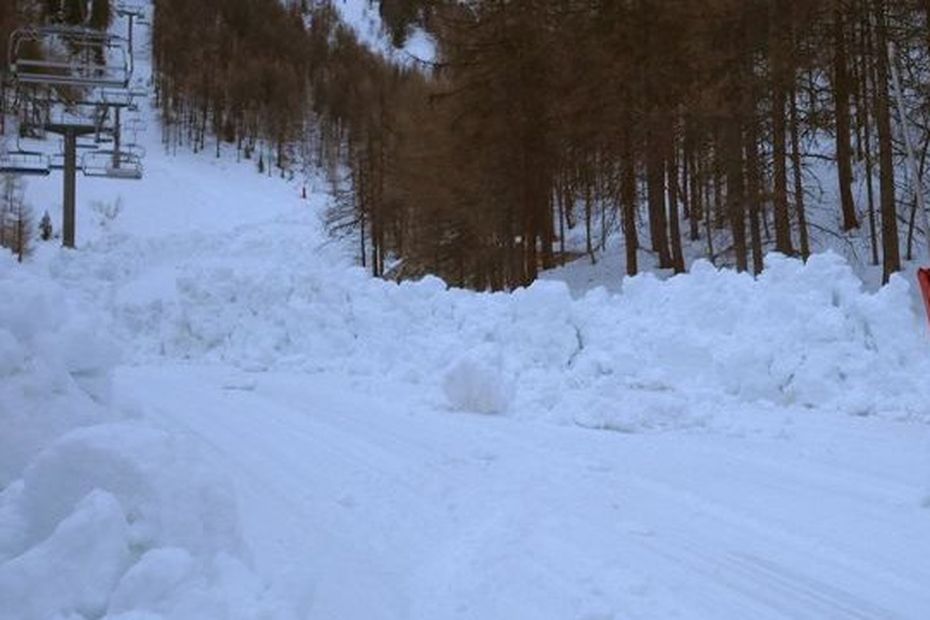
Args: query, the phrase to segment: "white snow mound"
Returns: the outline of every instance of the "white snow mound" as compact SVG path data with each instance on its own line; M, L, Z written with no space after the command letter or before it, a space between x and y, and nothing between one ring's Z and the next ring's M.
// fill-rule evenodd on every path
M248 230L235 231L221 267L198 255L210 244L198 239L198 246L153 246L127 239L101 253L89 252L67 269L95 272L97 260L125 264L125 279L114 278L110 305L115 333L138 361L177 358L232 363L248 369L276 368L355 375L372 381L393 380L434 387L452 408L549 417L593 427L630 431L669 428L706 423L729 403L830 410L851 414L929 420L930 385L923 380L930 368L925 326L912 306L907 283L899 277L875 293L868 293L841 257L831 253L816 255L806 262L772 254L758 279L698 261L691 272L662 281L648 274L626 279L619 295L598 288L575 300L563 282L541 281L511 294L479 294L448 288L437 278L399 284L372 279L360 269L326 263L302 227L281 225L272 244ZM150 277L164 290L166 269L158 258L189 254L190 265L174 266L173 289L154 300L123 293Z
M269 601L265 587L248 570L239 536L237 511L229 484L211 471L184 438L122 417L108 400L111 371L118 358L115 345L105 337L95 314L36 269L14 265L8 255L0 253L0 428L0 519L0 620L48 620L52 618L159 618L163 620L198 618L289 618L292 612Z
M499 361L474 354L469 354L456 361L445 373L442 383L443 391L451 406L458 410L489 414L502 413L506 412L513 398L513 386L507 379Z

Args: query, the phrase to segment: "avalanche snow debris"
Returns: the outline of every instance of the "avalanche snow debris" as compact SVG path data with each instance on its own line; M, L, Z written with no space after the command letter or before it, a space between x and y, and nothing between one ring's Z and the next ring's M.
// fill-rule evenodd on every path
M443 378L442 387L449 402L455 409L489 414L506 412L513 397L514 388L512 383L505 377L501 365L500 351L485 356L476 351L462 357L449 368Z
M333 265L310 251L305 256L287 249L306 231L281 229L278 244L257 243L252 233L235 232L226 264L211 266L207 259L177 267L171 281L148 245L128 239L100 254L89 252L74 268L96 271L94 260L130 263L133 277L116 278L108 301L116 332L138 362L162 357L230 363L252 370L269 368L343 372L366 380L389 379L427 386L442 393L451 408L551 418L597 428L658 429L703 424L723 402L833 410L851 414L927 420L930 389L925 380L930 364L922 326L912 308L908 284L899 277L875 293L867 292L844 260L833 252L814 256L807 262L772 254L758 279L698 261L690 273L663 281L649 274L626 279L619 295L596 289L576 300L562 281L541 281L511 294L476 294L448 288L436 278L398 284L369 278L361 268ZM141 288L149 277L158 296L126 294L122 287ZM181 246L157 251L176 256L203 250Z
M109 400L111 372L118 359L117 347L105 337L93 311L36 269L18 267L4 254L0 256L0 422L0 554L0 620L45 620L55 617L82 618L289 618L289 610L266 601L265 588L244 564L232 491L226 481L208 470L192 445L183 438L125 418Z

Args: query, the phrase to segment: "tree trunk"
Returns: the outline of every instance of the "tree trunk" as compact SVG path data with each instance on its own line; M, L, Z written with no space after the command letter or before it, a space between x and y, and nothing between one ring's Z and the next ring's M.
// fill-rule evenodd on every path
M745 212L745 194L742 149L742 138L739 123L734 119L728 119L723 129L723 153L726 161L727 185L727 211L731 227L735 260L737 270L741 272L748 270Z
M787 69L786 34L783 30L784 21L777 3L773 3L773 12L776 26L773 30L772 52L773 64L772 87L773 173L773 203L776 251L786 255L793 255L794 251L791 234L791 228L788 203L786 127L786 84L792 71Z
M876 123L878 129L879 155L880 196L882 231L883 261L883 282L887 283L891 275L901 269L900 249L895 198L895 188L892 135L888 93L888 57L886 52L888 45L887 31L885 21L885 0L874 0L874 6L876 26L876 64L877 82L874 89Z
M653 251L658 255L660 268L672 268L672 262L668 240L668 228L665 203L665 160L660 128L661 121L651 120L647 140L646 166L647 186L647 196L649 211L649 224Z
M809 233L807 224L804 200L803 172L800 148L800 133L797 109L797 98L795 89L792 89L789 102L790 108L790 128L792 151L791 155L794 181L794 191L795 209L798 222L801 257L806 261L810 255Z
M676 134L674 124L668 132L667 137L666 160L667 174L669 231L672 255L672 266L675 273L683 273L685 269L681 240L678 200L678 175Z
M683 200L689 221L689 237L692 242L699 240L699 225L702 214L701 202L699 192L695 195L696 186L694 184L695 176L693 172L695 164L693 130L689 125L686 129L686 137L682 157L682 182Z
M629 123L627 124L623 141L621 189L621 197L623 229L626 253L626 273L631 276L636 275L638 271L637 253L639 245L636 224L636 215L637 201L635 160L633 155L632 134Z
M764 269L762 241L760 224L761 174L759 162L758 142L756 130L756 122L754 116L750 116L747 124L746 141L747 202L749 209L749 219L751 239L751 245L753 264L753 271L756 276Z
M872 133L870 109L869 84L874 85L876 81L874 67L868 60L872 55L873 51L870 21L867 11L862 19L861 30L863 34L865 53L862 58L861 65L861 93L860 97L862 124L862 146L865 168L865 176L867 196L870 243L872 265L880 265L879 245L874 195L874 177L873 154L871 137Z
M596 264L596 256L593 248L592 235L592 228L593 204L591 184L588 172L587 163L585 163L585 173L583 174L584 194L585 224L585 229L586 251L592 264Z
M834 46L834 79L833 88L835 107L836 133L836 154L838 170L838 178L843 219L843 230L848 231L859 227L851 189L853 178L849 101L850 91L850 80L848 68L842 0L834 0L833 22Z

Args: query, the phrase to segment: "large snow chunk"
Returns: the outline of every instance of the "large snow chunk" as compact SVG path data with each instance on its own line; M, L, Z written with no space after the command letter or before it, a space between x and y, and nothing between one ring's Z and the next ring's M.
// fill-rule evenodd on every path
M499 358L492 355L482 355L472 352L459 359L448 368L442 380L442 388L451 407L457 410L489 414L507 412L514 395L514 386L506 377Z
M0 427L17 431L0 433L0 489L15 480L29 461L46 445L71 429L101 421L110 415L98 405L108 401L111 372L117 357L115 346L101 332L92 312L85 306L72 300L63 289L38 273L31 273L19 267L0 271Z
M140 559L122 578L110 601L110 613L118 613L141 609L152 611L160 610L166 602L176 597L178 591L183 589L184 583L194 575L196 568L194 560L186 550L179 548L162 548L148 551Z
M16 371L21 369L26 359L26 354L24 349L13 335L7 330L0 327L0 377L12 375Z
M147 552L123 577L111 599L107 620L131 620L144 613L143 618L159 618L163 620L185 620L197 618L222 618L228 620L286 620L294 618L293 612L279 601L275 601L268 591L240 561L226 554L220 554L205 563L199 563L183 549L165 548Z
M111 424L79 429L68 434L44 452L25 472L23 490L18 503L29 527L12 551L27 546L44 537L68 513L79 498L95 489L102 489L117 497L130 520L134 544L148 546L156 543L181 546L198 552L211 553L237 549L239 545L235 503L230 489L204 471L201 465L168 433L131 424ZM0 539L0 558L6 545Z
M0 566L0 620L46 620L60 615L79 614L83 617L100 617L106 610L111 591L130 562L129 528L124 514L116 498L104 491L93 491L79 502L72 513L59 523L49 538L15 559Z

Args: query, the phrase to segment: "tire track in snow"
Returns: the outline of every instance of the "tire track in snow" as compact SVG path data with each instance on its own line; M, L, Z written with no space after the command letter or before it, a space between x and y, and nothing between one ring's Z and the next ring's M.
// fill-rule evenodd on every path
M295 554L328 554L310 559L304 582L317 581L311 618L508 618L525 611L542 618L605 617L667 617L677 612L689 618L749 617L756 618L920 618L906 613L921 605L919 575L902 575L862 554L864 546L838 547L850 534L824 541L805 528L794 530L743 496L752 492L788 507L820 497L832 475L821 471L806 481L801 470L810 463L789 450L791 465L781 469L769 455L758 460L742 440L697 434L662 437L618 435L430 410L416 398L406 401L389 390L378 400L345 392L349 388L324 377L269 376L258 380L254 391L223 391L217 372L194 368L191 372L136 370L155 394L190 389L189 412L158 413L190 428L232 465L247 489L249 504L269 503L280 531L271 558L286 562ZM872 495L854 488L865 479L854 475L836 483L864 502ZM734 469L726 495L709 485ZM875 511L894 508L885 492L877 491ZM370 594L365 601L346 601L362 582Z

